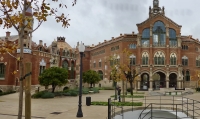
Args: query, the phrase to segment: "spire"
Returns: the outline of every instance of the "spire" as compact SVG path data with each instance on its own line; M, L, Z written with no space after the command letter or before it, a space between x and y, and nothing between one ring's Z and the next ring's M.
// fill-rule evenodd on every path
M161 10L161 7L159 7L159 0L153 0L153 8L149 7L149 17L153 16L159 13L165 15L164 6Z

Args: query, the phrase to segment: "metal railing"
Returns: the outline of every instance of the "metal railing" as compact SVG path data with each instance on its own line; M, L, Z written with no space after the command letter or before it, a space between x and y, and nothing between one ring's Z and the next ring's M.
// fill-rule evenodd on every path
M145 107L144 108L140 114L138 119L142 119L146 118L151 119L161 118L165 119L169 119L170 118L159 116L159 117L154 115L154 112L164 113L167 112L171 113L171 112L175 113L175 117L170 119L186 118L190 118L195 119L198 117L200 117L200 101L198 101L188 98L181 96L182 97L178 96L148 96L148 97L146 96L144 100L145 100L145 104L144 102ZM178 117L178 114L179 112L183 113L187 116ZM164 109L168 109L169 110L164 110ZM148 100L148 104L147 102ZM156 102L158 103L155 103Z
M116 115L116 110L119 111L120 111L120 116L121 114L122 119L124 119L124 111L123 106L117 106L116 104L116 100L114 99L109 98L108 101L108 118L106 119L111 119L115 117Z
M165 47L166 46L166 42L153 42L153 47Z

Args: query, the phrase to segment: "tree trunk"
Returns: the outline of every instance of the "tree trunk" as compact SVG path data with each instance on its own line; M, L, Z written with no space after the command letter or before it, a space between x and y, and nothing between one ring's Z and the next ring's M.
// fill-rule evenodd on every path
M24 0L24 4L22 14L22 21L23 19L22 23L23 23L20 29L19 30L18 34L19 36L19 41L20 45L19 43L20 49L20 61L19 65L20 69L19 72L20 70L20 79L24 76L24 72L23 61L23 49L24 35L24 31L25 27L24 29L25 23L25 14L27 2L28 1ZM23 80L20 80L19 96L19 100L18 113L18 119L22 119L23 101Z
M124 84L124 80L122 81L122 85L123 93L122 102L125 102L125 93Z
M133 83L132 85L133 81L129 81L130 85L131 93L132 96L133 94Z
M90 88L92 88L92 83L90 83Z
M54 93L55 89L55 87L52 87L52 93Z

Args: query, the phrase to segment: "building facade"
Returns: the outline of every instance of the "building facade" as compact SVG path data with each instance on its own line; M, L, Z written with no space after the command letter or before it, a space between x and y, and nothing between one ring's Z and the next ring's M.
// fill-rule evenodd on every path
M196 87L197 83L196 73L199 69L200 63L200 43L198 39L195 39L190 36L184 36L184 34L181 34L181 26L166 16L165 15L165 8L159 6L159 0L153 0L153 7L149 7L149 14L148 19L136 25L138 29L138 33L125 34L121 34L117 37L114 38L113 36L111 40L105 40L97 45L87 46L86 47L85 55L83 61L84 71L91 69L97 71L103 80L99 82L101 86L110 86L113 84L109 77L110 77L111 68L110 63L107 59L111 56L117 56L120 62L120 64L124 64L125 62L123 51L124 49L128 49L131 53L130 59L132 64L127 64L136 69L139 74L139 78L135 87L139 89L146 89L146 87L150 90L155 89L175 87L180 89L187 87ZM153 78L153 74L158 74L160 80L156 82ZM79 60L77 56L77 67L79 66Z
M24 64L29 63L31 64L31 83L33 87L37 86L39 85L38 78L40 74L44 71L44 69L51 67L62 67L67 69L68 71L69 76L68 78L70 83L73 83L75 78L76 72L75 73L76 60L75 56L76 52L74 47L73 49L66 41L65 43L65 37L58 37L54 40L50 46L48 46L41 40L39 40L39 44L36 44L36 43L32 41L32 33L30 33L24 40L23 58L23 62ZM19 72L19 62L16 58L20 57L20 50L19 48L14 52L7 52L4 54L0 54L0 91L6 91L16 89L20 88L19 87L19 79L21 78ZM0 36L0 41L1 43L6 42L11 42L15 44L20 44L18 35L11 35L10 31L5 33L7 34L1 37ZM32 11L33 10L29 9L25 12L27 17L32 17ZM27 33L33 29L25 29L25 33ZM15 73L13 72L18 71Z

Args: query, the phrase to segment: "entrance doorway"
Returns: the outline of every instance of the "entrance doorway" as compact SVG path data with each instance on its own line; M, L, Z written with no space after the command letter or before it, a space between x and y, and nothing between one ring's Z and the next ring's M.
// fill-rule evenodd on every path
M140 89L144 90L148 90L149 86L149 74L145 73L144 72L141 76L141 85Z
M160 88L162 88L166 87L166 75L162 72L157 72L153 75L155 75L155 79L152 80L154 80L153 85L153 89L156 90L160 90Z
M177 75L175 73L171 73L169 76L169 88L176 87L177 85Z

